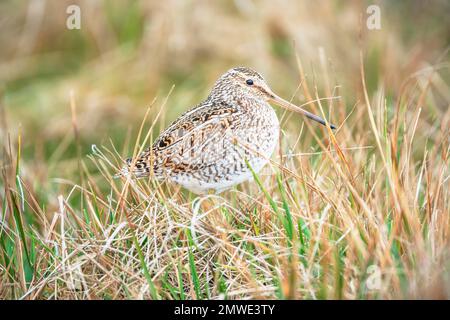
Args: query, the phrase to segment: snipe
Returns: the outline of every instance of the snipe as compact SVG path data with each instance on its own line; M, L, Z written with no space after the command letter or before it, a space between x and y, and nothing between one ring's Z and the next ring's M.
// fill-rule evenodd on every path
M151 175L158 179L167 179L178 184L195 193L202 194L212 190L219 193L251 178L252 174L249 166L257 173L269 160L278 142L279 130L279 121L269 102L273 102L287 109L302 113L307 117L324 125L328 124L323 119L277 96L269 87L260 74L248 68L238 67L228 71L217 80L206 100L183 114L161 133L152 146L133 159L127 160L119 175L126 176L130 174L134 177L139 178ZM329 124L330 128L335 129L333 125Z

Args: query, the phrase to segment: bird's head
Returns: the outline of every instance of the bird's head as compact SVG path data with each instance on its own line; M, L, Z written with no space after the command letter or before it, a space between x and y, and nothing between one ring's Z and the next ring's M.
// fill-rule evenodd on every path
M210 95L210 98L219 97L222 99L247 97L251 97L257 99L262 99L267 102L271 102L292 111L300 113L311 119L326 126L326 122L322 118L311 113L291 103L275 94L270 88L262 76L258 72L246 67L236 67L228 71L218 79ZM331 129L335 129L335 125L329 124Z

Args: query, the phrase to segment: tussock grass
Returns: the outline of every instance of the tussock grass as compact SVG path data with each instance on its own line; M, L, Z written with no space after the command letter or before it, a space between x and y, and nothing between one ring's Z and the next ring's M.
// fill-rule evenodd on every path
M253 181L221 195L195 197L176 187L149 180L111 179L122 162L114 147L93 147L90 158L102 176L94 176L80 156L81 185L74 185L70 193L58 197L58 210L49 216L39 204L29 182L21 177L20 139L5 152L9 161L2 171L3 177L1 240L1 293L4 298L47 299L76 298L130 299L141 298L161 299L324 298L449 298L449 196L448 189L449 123L450 115L448 109L440 115L440 127L431 127L421 115L424 101L431 98L428 84L418 91L416 86L406 86L397 98L396 114L387 114L387 103L381 87L372 100L366 93L362 60L361 77L365 100L361 103L360 116L367 118L370 128L356 140L351 124L356 115L350 114L335 133L329 130L320 139L308 121L300 134L313 136L319 148L314 153L301 153L309 148L300 136L295 142L283 137L279 156L272 159L269 171L255 176ZM413 149L416 139L426 136L429 130L435 131L425 151ZM439 76L435 69L416 76L416 81ZM367 281L379 269L380 285L374 288ZM75 195L80 196L80 208L70 204ZM325 112L320 100L315 100L316 108ZM102 179L110 186L105 190L99 184ZM319 96L309 90L305 96ZM77 128L75 115L72 127ZM72 99L72 111L77 111Z
M269 0L257 8L242 6L242 1L225 11L217 10L218 3L206 3L198 15L166 21L169 12L186 13L190 5L142 3L126 9L126 19L120 19L121 5L108 7L106 18L114 28L98 17L97 7L83 12L90 38L81 33L63 43L79 44L88 56L94 46L101 52L91 60L79 57L80 52L50 51L58 47L50 32L42 32L35 40L39 48L10 60L20 67L16 77L8 66L0 62L0 79L6 81L5 98L0 101L2 152L0 187L0 299L351 299L450 298L450 231L449 156L450 100L448 52L440 43L429 43L430 55L422 43L410 51L384 10L383 30L375 35L357 35L358 5L343 6L282 3L274 8ZM278 151L265 169L250 181L222 194L197 197L176 186L152 180L113 179L126 156L139 153L168 122L196 100L216 76L227 69L220 64L204 64L210 54L225 62L251 61L250 66L271 70L267 79L278 90L339 127L334 132L287 112L278 112L283 123ZM61 55L80 66L78 70L72 65L55 79L47 74L48 61ZM248 43L260 53L249 58L240 43ZM49 15L44 25L58 26L58 15ZM150 107L143 112L127 94ZM60 12L65 4L49 4L49 11ZM43 62L37 76L32 73L34 62ZM319 38L327 46L319 48L319 59L314 59ZM197 70L188 80L177 79L190 70ZM261 15L257 21L246 15L255 10ZM326 31L340 27L340 38ZM191 32L209 26L210 33ZM13 43L2 33L0 41ZM146 15L150 16L147 28L143 28ZM384 37L391 46L384 51ZM25 35L22 44L34 40ZM119 23L128 20L127 29ZM290 40L296 39L294 51Z

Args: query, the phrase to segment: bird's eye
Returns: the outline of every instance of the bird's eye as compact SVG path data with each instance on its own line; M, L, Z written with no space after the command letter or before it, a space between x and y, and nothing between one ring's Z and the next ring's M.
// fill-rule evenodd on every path
M252 79L247 79L246 82L246 84L251 86L251 85L255 84L254 83Z

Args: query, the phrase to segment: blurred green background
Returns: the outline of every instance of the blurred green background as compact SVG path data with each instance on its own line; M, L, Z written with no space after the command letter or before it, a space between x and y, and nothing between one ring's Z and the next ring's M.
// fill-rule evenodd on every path
M0 1L0 138L2 142L0 180L0 298L147 298L154 279L163 298L191 297L201 299L204 286L207 296L223 299L223 291L232 297L259 298L420 298L449 296L448 257L448 169L450 4L448 0L420 1L249 1L151 1L51 0ZM154 137L180 114L205 99L216 78L234 66L248 66L262 73L275 93L300 105L315 97L315 86L319 97L341 96L321 103L326 117L339 127L332 136L320 125L304 127L303 117L275 108L281 119L282 137L272 170L261 183L242 184L232 193L223 193L228 202L205 201L203 214L191 195L165 186L160 190L143 180L135 186L111 179L114 169L105 164L112 156L90 158L93 144L101 150L116 148L123 158L132 153L145 112L152 105L144 130L145 135L171 92L153 131ZM366 290L365 278L372 263L381 267L387 285L381 292ZM81 30L69 30L66 26L69 5L80 7ZM379 6L381 29L371 31L366 25L369 5ZM198 235L210 240L206 247L194 250L193 227L198 219ZM73 286L72 274L86 280L85 291ZM368 96L365 100L361 70L365 71ZM315 103L304 106L314 112ZM304 80L299 69L299 60L304 70Z

